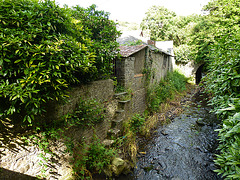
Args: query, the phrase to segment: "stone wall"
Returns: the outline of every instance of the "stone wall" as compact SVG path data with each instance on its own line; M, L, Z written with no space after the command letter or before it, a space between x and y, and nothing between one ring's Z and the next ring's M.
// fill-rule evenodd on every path
M107 135L110 129L113 133L121 131L121 123L136 113L142 113L146 108L146 89L147 89L143 72L147 63L152 62L150 67L154 74L151 78L151 84L159 82L171 68L172 64L170 59L164 57L164 53L158 53L152 52L148 49L142 49L141 51L129 57L123 59L116 62L116 74L119 82L131 91L129 91L131 98L128 100L122 100L122 94L114 94L114 86L112 80L104 80L93 82L89 84L78 87L72 87L69 91L69 97L66 103L49 102L47 105L47 113L43 115L44 120L50 123L54 120L60 120L62 116L70 112L74 111L81 99L95 99L101 103L106 109L106 117L103 122L99 123L93 128L86 129L83 127L72 127L67 129L63 133L73 140L73 143L81 143L84 138L87 143L90 143L94 132L103 143L106 139L107 143L112 141L107 139ZM62 141L50 142L49 147L53 150L56 155L54 158L49 155L44 155L49 158L47 162L40 162L44 159L41 157L44 152L34 145L26 145L25 141L20 139L21 135L12 135L10 131L5 137L9 143L8 144L0 143L0 179L8 179L14 176L21 175L21 179L31 179L33 177L46 175L46 179L59 179L66 180L72 177L71 155L65 153L66 147ZM43 168L46 172L42 172Z
M57 156L53 157L49 155L43 155L49 159L46 163L41 156L44 152L36 146L32 144L28 145L21 139L21 135L12 136L10 132L5 138L11 137L8 144L0 143L0 179L8 179L14 176L18 177L21 179L28 179L33 177L46 175L46 179L59 179L66 180L72 176L71 156L67 153L65 153L66 147L62 141L60 140L56 142L51 142L49 146ZM104 122L99 123L93 128L88 129L81 127L71 127L63 133L73 140L74 143L81 143L84 137L86 142L90 142L94 133L102 140L106 138L108 130L110 129L111 124L111 120L115 114L118 105L115 99L113 99L114 91L113 80L103 80L90 83L90 84L78 87L74 87L69 90L69 97L66 104L50 103L47 109L48 111L45 115L45 119L52 120L60 119L63 114L73 111L81 98L86 99L97 99L102 105L106 107L106 113L107 115Z
M196 73L200 66L204 64L203 63L197 64L193 61L191 61L186 64L182 64L174 65L174 69L176 69L181 73L185 75L186 77L190 78L193 83L195 83L196 79L195 80L196 76Z
M150 81L150 87L151 87L155 84L159 82L160 82L160 80L166 76L168 72L173 70L173 61L172 57L164 53L158 52L152 52L151 51L150 56L152 62L150 66L151 66L151 72L152 70Z
M158 83L160 80L166 76L168 71L173 71L173 58L169 55L163 52L156 52L147 48L141 50L128 57L125 57L120 60L116 61L117 72L116 75L119 83L128 89L132 90L132 98L131 105L132 114L137 113L143 113L146 108L146 92L147 88L154 86L154 84ZM151 72L149 87L146 87L146 79L143 73L146 67L147 65Z

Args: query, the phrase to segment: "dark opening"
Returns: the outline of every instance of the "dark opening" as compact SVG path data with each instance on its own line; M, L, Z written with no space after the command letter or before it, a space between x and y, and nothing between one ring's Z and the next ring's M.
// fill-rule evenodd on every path
M204 64L202 65L197 69L196 74L195 81L196 79L196 84L199 84L202 78L202 73Z

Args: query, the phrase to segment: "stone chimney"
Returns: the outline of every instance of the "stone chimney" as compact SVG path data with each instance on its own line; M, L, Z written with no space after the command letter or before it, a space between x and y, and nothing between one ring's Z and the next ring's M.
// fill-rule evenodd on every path
M149 45L156 46L156 41L152 40L147 40L147 44Z

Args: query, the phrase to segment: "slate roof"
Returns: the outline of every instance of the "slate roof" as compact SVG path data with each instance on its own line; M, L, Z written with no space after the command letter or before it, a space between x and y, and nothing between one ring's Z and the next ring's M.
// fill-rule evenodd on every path
M141 42L143 43L142 45L134 46L126 46L125 44L129 43L130 42L136 42L140 40L142 40L131 35L127 35L125 34L118 38L117 37L117 41L121 46L119 47L120 51L120 54L124 57L128 57L137 52L141 50L147 46L148 46L150 50L157 52L163 53L173 57L175 56L171 54L171 53L164 50L160 48L152 46L153 45L149 45L144 41Z
M128 57L137 52L147 47L147 45L146 45L142 44L144 45L130 46L121 46L119 47L120 51L120 54L124 57Z

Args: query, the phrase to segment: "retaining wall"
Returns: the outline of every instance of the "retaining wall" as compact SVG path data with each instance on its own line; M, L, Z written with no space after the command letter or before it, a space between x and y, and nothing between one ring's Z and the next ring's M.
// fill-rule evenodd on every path
M45 153L36 146L32 144L28 145L21 139L21 135L17 135L15 136L11 136L8 143L1 143L0 150L0 179L10 179L14 176L17 179L27 179L38 176L46 176L46 179L59 179L66 180L72 176L71 156L65 152L66 147L62 141L60 140L56 142L51 142L49 146L57 156L53 157L49 155L44 155L49 159L46 163L40 156ZM76 107L80 99L96 99L103 105L106 107L106 117L104 121L97 124L94 128L72 127L62 133L64 133L76 143L81 143L84 137L86 142L90 142L94 132L103 141L106 137L111 125L111 120L113 117L117 108L117 101L113 99L114 91L113 80L103 80L90 83L90 84L78 87L74 87L69 90L69 97L66 104L60 104L56 102L49 103L47 107L47 112L43 120L52 121L52 120L61 119L61 117L69 112L72 112ZM4 138L8 138L7 134ZM10 138L10 131L9 136Z

